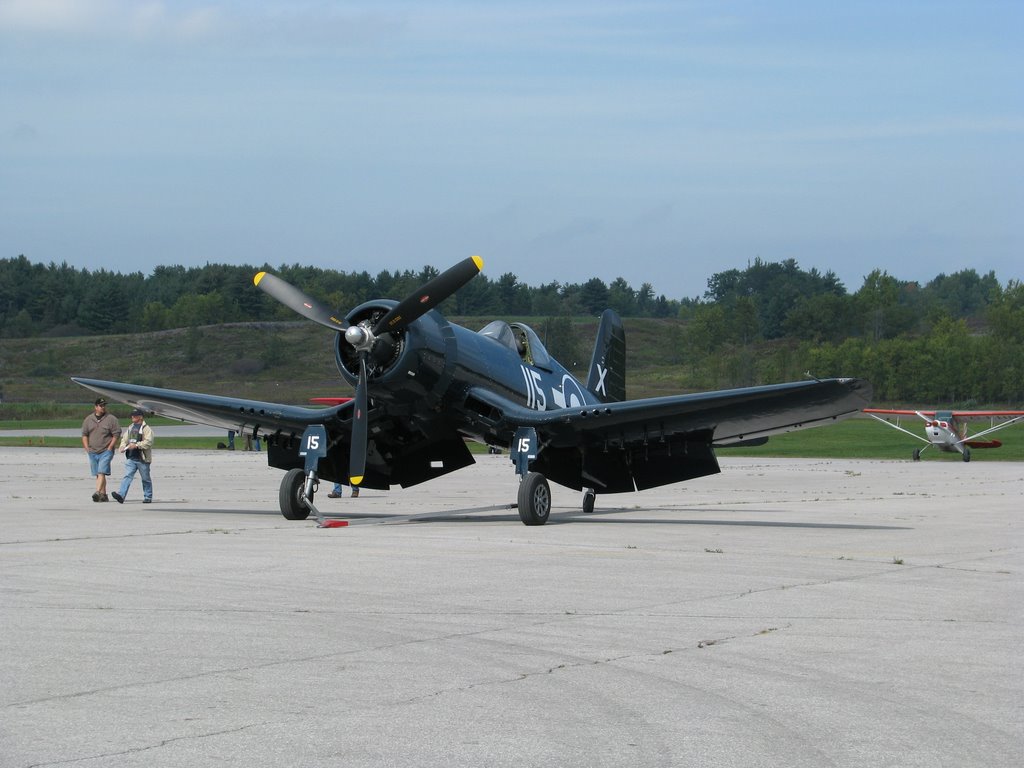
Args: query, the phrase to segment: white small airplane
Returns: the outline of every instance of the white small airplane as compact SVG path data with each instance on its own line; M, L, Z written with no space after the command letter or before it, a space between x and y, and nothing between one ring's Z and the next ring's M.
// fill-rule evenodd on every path
M932 411L910 410L864 409L864 413L881 422L926 443L923 448L916 448L913 452L913 460L918 461L923 451L932 446L943 452L959 452L964 462L970 462L972 448L997 448L1003 444L998 440L985 440L979 439L1024 420L1024 411L964 411L938 410ZM900 419L905 416L917 416L925 422L925 434L924 438L900 425ZM987 420L991 426L968 436L967 421Z

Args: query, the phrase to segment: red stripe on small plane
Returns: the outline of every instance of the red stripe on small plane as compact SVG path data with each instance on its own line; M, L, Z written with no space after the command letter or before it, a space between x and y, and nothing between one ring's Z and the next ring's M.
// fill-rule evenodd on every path
M327 528L331 528L346 527L349 525L349 521L345 520L326 520L320 527Z

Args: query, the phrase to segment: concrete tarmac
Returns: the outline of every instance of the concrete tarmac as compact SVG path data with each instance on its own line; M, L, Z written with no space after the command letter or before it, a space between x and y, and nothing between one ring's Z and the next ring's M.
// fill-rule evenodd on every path
M324 486L316 501L328 512L370 522L434 512L428 521L317 529L313 522L286 522L276 510L280 472L265 467L265 454L158 450L153 467L156 503L143 506L137 477L125 505L93 503L85 455L74 449L0 448L0 766L578 766L1024 766L1022 515L1024 464L930 460L907 462L722 458L723 474L638 494L598 497L595 515L578 513L579 494L553 486L556 509L548 526L527 529L513 510L467 515L447 511L514 502L517 481L506 456L480 456L478 465L416 488L329 500ZM123 463L117 459L109 488L116 489Z

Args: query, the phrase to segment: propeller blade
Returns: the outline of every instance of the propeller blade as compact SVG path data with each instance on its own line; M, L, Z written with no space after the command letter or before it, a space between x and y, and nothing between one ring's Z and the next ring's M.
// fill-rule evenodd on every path
M383 316L373 328L373 334L377 335L387 332L399 331L441 303L479 273L483 267L483 259L478 256L472 256L460 262L426 283Z
M342 319L337 318L331 310L282 279L270 273L260 271L253 279L255 285L266 293L303 316L311 320L336 331L343 331L347 328Z
M366 352L360 354L360 373L357 385L353 415L350 451L350 462L349 477L352 487L358 487L362 482L365 470L367 447L367 387Z

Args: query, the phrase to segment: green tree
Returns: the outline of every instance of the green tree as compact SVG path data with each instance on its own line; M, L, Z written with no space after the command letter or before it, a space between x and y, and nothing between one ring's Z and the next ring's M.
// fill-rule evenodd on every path
M988 309L986 315L994 337L1006 343L1019 344L1024 343L1024 283L1016 280L1011 280L1003 291L999 292Z
M595 277L587 281L582 287L580 294L580 301L584 310L591 315L599 315L608 307L609 297L609 291L607 285L601 280Z
M797 299L786 316L782 326L786 335L800 340L815 341L839 341L849 333L853 304L849 296L832 293L819 293L814 295Z
M618 277L608 286L608 307L614 310L622 317L632 317L636 312L636 293L623 277Z
M146 331L154 331L163 330L169 328L171 322L169 310L161 303L156 301L152 301L147 303L143 309L141 320L141 328Z
M859 314L863 318L869 337L877 341L888 335L887 321L891 317L899 303L900 283L885 271L875 269L865 278L862 286L854 296L855 305Z

